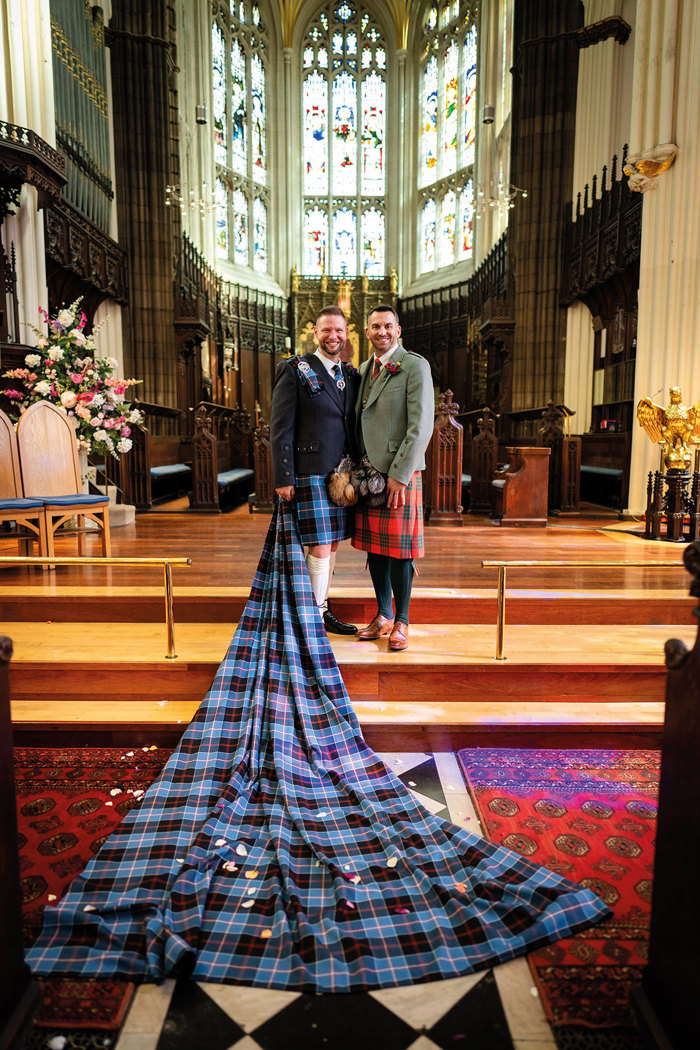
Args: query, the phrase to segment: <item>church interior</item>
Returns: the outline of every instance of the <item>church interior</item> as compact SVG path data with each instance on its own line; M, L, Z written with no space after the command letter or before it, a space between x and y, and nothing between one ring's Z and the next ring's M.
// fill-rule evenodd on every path
M691 885L700 864L700 699L695 641L700 591L700 289L697 102L700 97L700 3L683 0L0 0L0 917L0 1049L233 1050L343 1050L363 1041L370 1050L686 1050L697 1043L700 972ZM402 346L428 359L435 393L435 423L423 478L425 550L413 588L410 647L402 653L334 634L328 638L366 741L429 811L591 888L615 913L603 925L468 976L345 996L168 979L158 984L32 976L24 960L42 918L156 778L209 689L242 614L274 507L270 438L272 391L280 361L314 351L315 318L322 306L340 305L348 324L348 358L356 369L368 360L367 318L380 303L398 311ZM345 542L339 548L329 594L335 616L362 627L377 611L364 555Z

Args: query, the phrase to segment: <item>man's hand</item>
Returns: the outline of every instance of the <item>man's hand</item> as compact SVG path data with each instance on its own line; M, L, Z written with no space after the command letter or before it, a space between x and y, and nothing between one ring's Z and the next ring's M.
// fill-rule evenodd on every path
M390 509L397 509L405 505L405 495L406 485L399 482L392 477L388 477L387 482L387 507Z
M291 500L294 496L295 492L295 487L292 485L290 485L274 489L276 493L283 501L287 502Z

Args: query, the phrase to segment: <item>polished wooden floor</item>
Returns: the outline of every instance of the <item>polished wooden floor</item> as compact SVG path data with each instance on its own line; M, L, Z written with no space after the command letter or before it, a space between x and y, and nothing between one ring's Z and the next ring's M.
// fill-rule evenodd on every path
M681 546L643 541L639 524L587 517L552 520L547 530L503 530L483 519L465 518L464 528L427 528L426 551L414 589L410 649L404 654L388 654L385 645L335 637L330 640L369 742L376 747L431 748L483 742L551 744L649 746L658 742L663 716L664 681L663 644L670 635L692 644L695 628ZM269 520L241 509L225 515L140 514L133 525L113 530L113 555L123 557L192 557L192 567L175 569L176 661L167 661L161 571L130 567L61 567L52 572L23 567L0 567L0 626L14 641L12 684L15 723L20 739L158 739L171 739L180 733L212 681L245 600ZM339 553L332 591L336 613L359 624L369 621L375 609L363 554L344 544ZM592 565L509 569L505 661L495 661L496 570L481 567L482 559L592 561ZM61 538L57 554L75 554L75 538ZM606 567L607 561L663 562L659 565ZM14 541L0 536L0 554L15 555Z

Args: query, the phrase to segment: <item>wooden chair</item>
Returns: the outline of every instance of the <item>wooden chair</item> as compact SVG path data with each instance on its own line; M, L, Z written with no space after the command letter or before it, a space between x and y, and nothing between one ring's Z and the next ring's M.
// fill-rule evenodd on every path
M15 521L17 528L18 550L23 557L31 554L31 545L37 542L39 556L47 556L48 550L46 524L43 500L24 498L15 430L11 420L0 410L0 522Z
M47 556L54 556L54 538L56 530L75 514L78 519L78 550L80 557L86 554L84 523L86 518L96 523L101 530L103 557L109 557L111 553L109 525L108 499L107 495L89 495L82 493L82 489L77 444L74 433L66 417L59 409L47 402L41 401L30 406L21 417L17 429L17 441L25 495L42 500L46 522Z

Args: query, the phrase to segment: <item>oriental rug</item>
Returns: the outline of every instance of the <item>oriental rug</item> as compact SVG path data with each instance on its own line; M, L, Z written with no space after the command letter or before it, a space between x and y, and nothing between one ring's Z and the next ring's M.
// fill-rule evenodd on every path
M20 747L15 749L15 769L24 941L27 949L39 934L45 905L61 899L74 876L80 872L162 769L172 749L128 748L42 748ZM129 980L57 977L41 980L42 1006L36 1024L49 1028L118 1030L132 996L135 984Z
M630 986L639 982L647 957L660 759L659 751L485 749L465 749L457 753L487 838L592 889L614 911L611 918L574 936L531 952L529 960L549 1021L555 1026L583 1025L597 1027L629 1026L632 1022L628 1004Z

